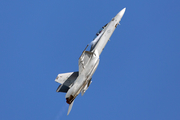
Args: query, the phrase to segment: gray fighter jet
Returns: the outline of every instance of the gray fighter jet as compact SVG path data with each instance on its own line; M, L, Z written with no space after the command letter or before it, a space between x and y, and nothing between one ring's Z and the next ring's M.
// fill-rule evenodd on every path
M107 43L115 29L120 23L119 23L125 12L126 8L124 8L113 18L112 19L109 23L102 27L102 29L96 33L96 35L94 39L89 46L88 44L85 49L82 53L79 59L79 71L75 72L74 72L59 74L55 80L56 82L60 83L60 84L56 91L59 92L64 92L67 94L65 95L66 101L69 105L69 107L67 115L69 115L69 114L71 110L75 99L81 91L81 93L82 97L90 85L92 81L91 80L93 75L96 70L99 63L99 57L100 55ZM89 51L88 49L89 47Z

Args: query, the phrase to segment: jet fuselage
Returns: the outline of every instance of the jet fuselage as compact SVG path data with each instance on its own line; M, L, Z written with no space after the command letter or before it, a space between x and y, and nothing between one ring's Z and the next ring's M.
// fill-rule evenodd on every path
M83 66L82 70L79 74L79 75L76 80L72 87L69 89L65 97L67 101L68 104L71 104L72 102L80 92L84 92L82 91L86 86L86 88L89 87L88 85L91 81L92 76L97 68L97 67L99 63L99 57L107 43L109 39L113 33L115 29L118 25L121 19L124 14L125 10L125 8L119 12L109 23L104 26L103 27L102 32L101 30L98 36L92 41L94 41L93 46L90 51L84 51L82 55L80 56L79 60L79 64L84 64L80 62L84 62L83 55L85 55L84 52L90 52L88 53L87 53L90 57L89 56L87 62Z
M64 92L67 94L65 95L66 101L69 105L70 103L69 107L67 115L68 114L69 114L72 108L74 101L74 100L78 95L81 91L81 95L84 95L85 92L88 88L91 83L91 81L92 77L98 66L99 62L99 57L110 38L113 33L115 29L119 24L119 23L125 12L126 8L124 8L107 24L100 29L102 30L98 31L98 32L93 40L90 45L91 46L88 45L82 53L79 59L79 70L78 72L74 72L59 74L55 80L57 82L61 84L56 91L59 92ZM88 47L88 46L91 48L87 50L86 50Z

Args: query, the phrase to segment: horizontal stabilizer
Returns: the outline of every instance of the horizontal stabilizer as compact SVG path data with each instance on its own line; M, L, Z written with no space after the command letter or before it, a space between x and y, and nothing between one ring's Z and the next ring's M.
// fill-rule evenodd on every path
M68 115L69 115L70 112L72 108L74 101L69 105L67 116Z
M58 74L57 78L54 80L57 82L61 84L61 86L60 84L56 91L59 92L67 92L68 91L71 86L72 88L72 85L77 78L79 74L79 72L70 72L68 73Z
M68 91L70 87L64 86L66 85L61 84L61 86L60 84L56 91L57 92L63 92L67 93L67 91Z
M56 77L55 81L61 84L64 84L65 81L66 83L67 79L69 83L72 83L72 81L75 82L72 80L75 80L79 74L77 73L79 72L68 72L70 73L66 73L58 74L57 79ZM67 85L66 84L66 86L67 86Z

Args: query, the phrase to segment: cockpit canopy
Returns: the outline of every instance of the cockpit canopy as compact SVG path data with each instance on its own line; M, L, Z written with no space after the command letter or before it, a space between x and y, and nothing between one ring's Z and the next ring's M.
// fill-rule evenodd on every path
M103 26L96 34L93 40L102 32L107 25L107 24Z
M90 44L90 50L88 51L92 51L95 47L100 39L104 32L105 27L106 29L107 24L103 26L96 34L93 40Z

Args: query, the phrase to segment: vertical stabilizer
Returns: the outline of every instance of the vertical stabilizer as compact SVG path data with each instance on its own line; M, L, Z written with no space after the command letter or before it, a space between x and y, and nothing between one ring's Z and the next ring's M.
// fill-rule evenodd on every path
M68 115L69 115L70 112L72 108L74 101L69 105L67 116Z

